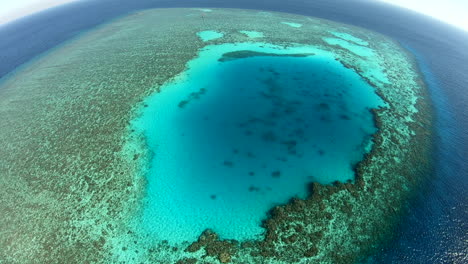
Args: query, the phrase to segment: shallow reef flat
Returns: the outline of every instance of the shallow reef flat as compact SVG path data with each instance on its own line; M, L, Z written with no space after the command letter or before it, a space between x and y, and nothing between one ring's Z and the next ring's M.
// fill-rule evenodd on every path
M356 263L373 253L390 238L404 211L404 205L421 183L429 178L432 129L432 114L425 86L411 55L389 38L363 29L319 19L288 14L230 9L156 9L140 11L102 25L67 42L0 81L0 141L2 145L0 149L0 263L310 263ZM357 73L373 87L386 106L371 111L378 130L373 136L372 150L354 168L356 178L353 183L310 184L310 195L305 199L292 198L288 203L271 208L261 226L266 230L262 239L239 241L224 239L208 229L196 240L173 244L153 237L138 230L137 216L143 214L148 183L146 177L155 154L148 150L145 135L133 129L132 122L144 113L146 97L162 92L165 83L179 76L206 45L246 43L263 43L288 48L308 46L333 54L335 60ZM255 55L252 51L227 54L226 60ZM242 32L260 32L262 37L254 38ZM199 32L210 32L209 36L201 40Z

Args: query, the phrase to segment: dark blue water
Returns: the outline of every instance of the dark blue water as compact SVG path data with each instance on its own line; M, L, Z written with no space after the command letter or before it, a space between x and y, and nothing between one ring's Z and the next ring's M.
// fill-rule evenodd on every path
M465 192L468 188L468 163L465 159L468 155L468 69L468 33L412 12L378 3L363 1L318 0L314 1L296 0L285 1L273 0L247 0L225 1L208 0L148 1L112 1L104 0L80 2L58 8L0 27L0 77L5 75L24 63L68 39L103 22L109 21L137 9L152 7L185 7L192 6L249 8L288 12L320 17L364 27L391 36L413 50L428 83L437 118L435 128L437 136L435 144L434 162L435 166L433 180L422 186L417 198L408 204L409 213L397 231L397 237L372 260L377 263L385 262L426 263L462 263L466 261L468 229L465 222L468 217L468 196Z

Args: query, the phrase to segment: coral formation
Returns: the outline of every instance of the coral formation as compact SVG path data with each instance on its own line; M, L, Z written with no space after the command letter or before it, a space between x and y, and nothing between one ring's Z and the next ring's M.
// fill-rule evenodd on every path
M432 114L425 87L411 56L396 43L384 36L358 28L328 21L287 14L239 10L213 9L202 18L188 15L201 12L190 8L141 11L103 25L58 47L0 83L0 114L2 118L0 133L0 209L1 213L0 262L11 263L250 263L351 263L360 261L388 239L404 211L404 203L427 177L430 164ZM221 239L211 231L205 231L198 240L175 245L145 236L133 229L131 219L140 213L144 202L146 179L141 174L146 170L153 154L146 149L145 138L131 130L131 121L142 112L144 98L159 91L164 83L184 71L186 65L206 44L249 42L254 41L239 30L263 32L261 41L281 46L312 45L334 53L339 62L355 71L376 89L376 93L387 103L386 107L372 110L378 131L373 137L373 145L368 155L355 168L357 177L354 183L337 183L333 185L310 184L310 197L304 200L294 198L287 204L273 208L263 223L266 235L262 239L240 242ZM203 42L196 34L204 29L223 33L223 37ZM295 28L283 25L283 21L300 26Z

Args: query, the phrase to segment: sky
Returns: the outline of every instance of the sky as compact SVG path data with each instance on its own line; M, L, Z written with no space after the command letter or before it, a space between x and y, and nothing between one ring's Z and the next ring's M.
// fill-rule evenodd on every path
M17 19L40 11L63 4L73 2L78 0L0 0L0 25Z
M371 1L381 1L407 8L433 17L464 29L468 32L468 0L368 0ZM59 5L66 3L77 1L78 0L0 0L0 25L30 14L50 8Z
M379 0L385 2L407 8L430 16L461 28L468 31L468 0Z

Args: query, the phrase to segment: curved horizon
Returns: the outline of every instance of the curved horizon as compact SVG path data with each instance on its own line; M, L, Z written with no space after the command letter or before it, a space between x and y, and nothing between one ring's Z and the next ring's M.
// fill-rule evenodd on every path
M468 32L468 19L465 14L468 12L468 2L461 0L449 0L442 2L435 0L365 0L363 1L378 2L401 8L407 9L432 18ZM44 11L48 9L83 0L18 0L13 3L0 3L0 25L6 24L25 17Z
M468 11L468 1L462 0L449 0L445 1L433 0L376 0L378 1L394 6L414 11L418 13L432 18L463 30L468 32L468 18L465 16ZM369 0L374 2L375 0Z

